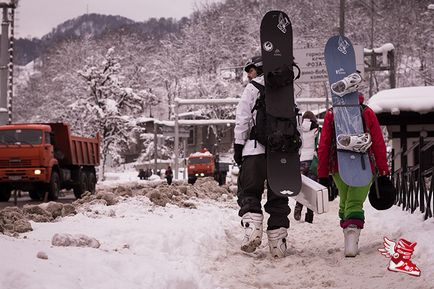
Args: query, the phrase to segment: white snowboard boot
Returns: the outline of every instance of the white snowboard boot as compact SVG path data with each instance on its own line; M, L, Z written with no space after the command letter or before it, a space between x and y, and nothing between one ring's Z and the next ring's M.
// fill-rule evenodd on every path
M259 245L260 245L262 241L263 227L263 215L261 214L247 212L242 217L241 223L244 229L244 238L242 242L241 249L243 251L250 253L254 252Z
M357 226L352 224L347 227L347 228L343 229L344 237L344 241L345 245L344 250L345 257L355 257L358 253L358 243L361 230Z
M331 85L331 89L333 93L341 97L349 93L353 92L357 90L360 83L361 83L362 79L361 75L358 73L352 73L346 77L336 82Z
M287 244L286 239L288 235L287 230L287 229L282 227L277 229L271 230L267 230L268 240L271 255L276 258L278 258L285 257L287 253Z

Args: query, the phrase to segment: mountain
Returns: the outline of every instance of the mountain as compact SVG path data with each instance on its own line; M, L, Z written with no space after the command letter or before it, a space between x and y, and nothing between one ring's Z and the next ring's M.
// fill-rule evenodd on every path
M107 29L116 29L126 25L135 23L134 21L124 17L118 16L105 15L95 14L86 14L76 18L66 21L59 25L46 35L42 37L43 41L61 40L61 39L78 37L89 36L98 36L102 33Z
M130 19L124 17L118 16L95 14L86 14L76 18L68 20L57 26L49 33L45 35L40 39L36 38L31 39L23 38L16 39L14 44L15 58L15 63L19 65L24 65L35 59L42 54L49 48L55 46L56 43L70 39L85 38L83 37L97 38L108 33L112 33L122 29L122 33L134 32L142 35L147 39L159 39L165 34L179 31L181 27L188 22L188 18L183 18L179 21L169 18L162 18L158 19L152 18L144 22L136 22Z

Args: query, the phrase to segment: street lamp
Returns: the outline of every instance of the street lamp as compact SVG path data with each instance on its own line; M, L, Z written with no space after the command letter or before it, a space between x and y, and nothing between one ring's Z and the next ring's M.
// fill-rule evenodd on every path
M434 10L434 4L429 4L427 8L430 10Z

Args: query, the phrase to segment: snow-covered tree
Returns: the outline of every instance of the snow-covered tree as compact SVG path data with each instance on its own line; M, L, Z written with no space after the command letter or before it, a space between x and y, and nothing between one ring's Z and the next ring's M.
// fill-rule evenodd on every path
M76 101L71 107L74 110L83 112L89 125L97 129L102 134L102 167L100 177L104 179L105 168L109 155L115 163L120 163L120 154L123 149L127 147L135 123L132 116L136 113L141 113L142 109L142 99L129 88L123 85L123 75L121 70L121 66L113 48L109 48L103 59L90 58L88 62L83 70L79 71L79 74L86 83L89 89L89 96Z

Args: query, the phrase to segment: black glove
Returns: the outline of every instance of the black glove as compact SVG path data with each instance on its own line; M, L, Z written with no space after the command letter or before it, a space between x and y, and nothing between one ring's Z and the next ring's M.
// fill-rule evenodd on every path
M242 153L244 145L234 143L234 159L238 166L241 166L242 162Z
M322 185L328 188L331 185L330 180L327 176L326 178L319 178L318 182Z

